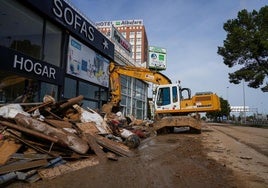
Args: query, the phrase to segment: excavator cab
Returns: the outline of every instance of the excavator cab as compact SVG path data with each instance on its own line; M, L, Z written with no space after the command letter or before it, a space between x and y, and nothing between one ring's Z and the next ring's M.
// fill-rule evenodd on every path
M157 88L155 103L155 106L156 110L174 110L172 111L181 109L181 103L184 103L188 101L191 101L191 90L188 88L180 88L182 87L178 84L170 84L166 85L159 85Z
M179 88L177 84L170 84L166 85L159 85L157 88L156 96L155 101L155 106L156 110L170 110L179 109L180 107L180 102L179 104L180 98L180 94Z
M191 97L191 90L188 88L183 88L178 84L168 84L166 85L159 85L156 90L154 105L155 109L155 116L156 120L154 124L154 127L157 132L165 130L165 132L172 132L174 129L174 127L189 127L191 131L199 133L201 132L201 123L199 117L200 117L199 113L203 112L216 111L220 110L220 101L217 95L210 92L200 92Z
M193 96L191 96L191 90L188 88L183 88L178 84L169 84L165 85L159 85L156 90L155 100L154 104L155 106L155 112L159 114L163 114L180 115L186 115L192 113L198 113L205 112L216 111L220 110L220 101L217 95L212 93L213 92L199 92L197 93Z

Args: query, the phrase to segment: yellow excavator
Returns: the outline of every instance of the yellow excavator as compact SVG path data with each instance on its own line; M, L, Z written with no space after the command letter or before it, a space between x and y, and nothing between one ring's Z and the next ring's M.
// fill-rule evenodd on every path
M105 112L111 112L113 107L119 107L121 99L121 92L120 75L124 75L135 78L155 84L156 86L154 91L155 95L153 102L155 116L155 120L153 126L156 131L166 132L170 132L174 130L174 127L189 127L191 131L199 133L201 132L201 122L198 113L216 111L220 111L220 102L219 97L215 94L211 92L200 92L191 97L191 90L188 88L181 88L180 83L172 84L170 79L161 73L144 68L132 66L126 66L118 65L112 62L111 62L109 66L110 80L110 87L111 101L103 106L102 110Z

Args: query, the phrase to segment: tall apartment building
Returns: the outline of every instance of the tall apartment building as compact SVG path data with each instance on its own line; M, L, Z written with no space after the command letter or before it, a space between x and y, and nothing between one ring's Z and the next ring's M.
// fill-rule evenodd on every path
M143 25L143 20L119 20L115 21L103 21L95 23L97 28L104 34L109 35L109 32L111 32L111 25L112 25L129 41L132 46L131 52L136 66L138 66L146 68L148 67L148 43L147 36L144 24Z

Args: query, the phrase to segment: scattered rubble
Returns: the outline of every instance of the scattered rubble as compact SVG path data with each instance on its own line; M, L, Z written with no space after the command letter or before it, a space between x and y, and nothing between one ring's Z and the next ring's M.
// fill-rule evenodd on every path
M50 179L69 172L86 167L95 165L110 160L117 161L118 157L129 157L134 156L134 149L139 146L141 140L152 135L150 122L135 119L133 116L123 117L121 112L114 113L102 111L100 113L89 108L85 109L80 106L84 96L80 96L64 101L57 102L50 96L45 96L42 103L32 106L21 104L10 104L0 107L0 186L8 184L14 181L18 181L35 182L42 179Z

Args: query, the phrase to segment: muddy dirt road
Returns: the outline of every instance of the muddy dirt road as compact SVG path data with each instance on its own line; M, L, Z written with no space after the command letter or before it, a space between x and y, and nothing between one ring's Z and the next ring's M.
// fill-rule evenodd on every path
M268 187L268 129L262 129L258 128L230 126L215 124L204 124L202 130L202 134L189 134L185 133L164 135L160 135L144 140L136 152L136 156L131 158L121 158L117 161L111 161L64 175L51 180L45 180L32 184L14 183L7 187L62 187L66 188L71 187L127 187L131 188L150 187L211 187L255 187Z

